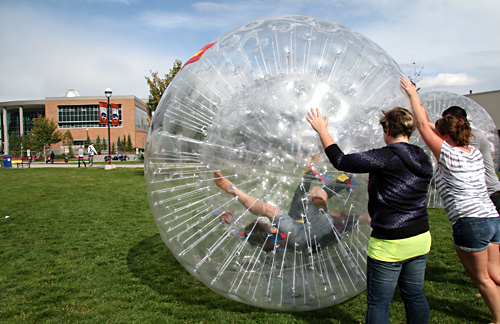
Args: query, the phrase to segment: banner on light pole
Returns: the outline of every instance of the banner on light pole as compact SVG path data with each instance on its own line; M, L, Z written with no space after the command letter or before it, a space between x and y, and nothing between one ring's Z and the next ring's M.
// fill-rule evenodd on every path
M108 123L108 119L107 104L106 102L99 102L99 124L106 124Z
M117 126L121 125L120 124L119 115L119 105L117 104L111 104L111 124Z

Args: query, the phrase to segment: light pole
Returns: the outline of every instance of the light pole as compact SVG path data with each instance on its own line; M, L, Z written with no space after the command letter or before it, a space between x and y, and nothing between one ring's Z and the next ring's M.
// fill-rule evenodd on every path
M111 150L110 131L110 117L111 119L110 110L110 98L112 94L112 90L110 88L106 88L105 91L104 91L107 98L107 116L108 136L108 150L109 164L111 164Z

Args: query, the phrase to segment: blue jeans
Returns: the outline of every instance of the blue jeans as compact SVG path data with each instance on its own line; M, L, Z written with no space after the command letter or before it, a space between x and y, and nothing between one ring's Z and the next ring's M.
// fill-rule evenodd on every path
M461 218L452 226L453 230L453 235L455 248L469 253L478 252L486 250L490 243L500 244L500 217L484 218L467 217L465 218Z
M398 262L386 262L373 259L368 256L367 265L367 302L368 306L367 310L366 319L366 324L389 324L389 308L392 300L396 285L398 284L401 296L405 305L407 324L425 323L429 323L429 308L427 300L423 290L426 264L428 257L428 253L414 258Z

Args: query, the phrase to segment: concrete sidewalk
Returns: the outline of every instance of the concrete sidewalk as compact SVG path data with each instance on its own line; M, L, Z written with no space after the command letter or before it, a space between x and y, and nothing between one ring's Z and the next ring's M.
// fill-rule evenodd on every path
M70 162L72 163L57 162L51 163L35 162L30 164L30 168L78 168L78 163ZM118 163L113 165L117 168L144 168L144 163L132 164L124 164ZM29 168L27 164L24 164L21 168L21 164L19 167L14 163L11 168L17 168L21 169L22 168L26 169ZM90 168L105 168L106 164L95 164ZM81 168L85 168L82 162L81 164ZM90 167L88 162L86 160L87 167Z
M72 158L67 164L62 160L58 160L56 159L54 163L44 163L42 159L38 159L38 161L30 163L30 168L78 168L78 163L76 158ZM115 161L111 160L113 165L117 168L144 168L144 163L137 163L135 164L130 161L131 163ZM104 163L104 157L108 155L96 155L94 158L94 164L91 168L105 168L106 164L95 164L98 162ZM28 168L28 164L19 165L19 167L13 162L19 160L19 158L12 158L12 168ZM137 159L136 155L129 154L128 156L132 159ZM88 158L87 156L84 158L88 168L89 167ZM82 168L84 167L83 163L80 163ZM113 163L113 162L118 162L117 164Z

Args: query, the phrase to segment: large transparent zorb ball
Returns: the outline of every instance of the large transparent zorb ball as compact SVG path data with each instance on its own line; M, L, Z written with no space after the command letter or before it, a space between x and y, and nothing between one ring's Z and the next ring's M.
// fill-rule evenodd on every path
M477 134L477 139L481 135L487 138L490 146L490 156L484 158L486 164L493 164L494 170L498 170L500 159L500 140L498 134L497 128L493 120L486 110L475 101L465 96L449 92L440 91L438 92L429 92L419 95L421 101L428 113L430 121L434 123L442 117L442 112L452 106L458 106L463 108L467 113L467 117L471 125L473 134ZM428 207L433 208L443 208L443 203L433 183L429 188L428 197ZM421 138L420 137L417 145L423 146L429 155L434 157ZM435 167L436 167L435 157L432 160Z
M340 303L361 293L366 287L366 251L371 229L366 215L367 197L367 174L345 174L333 168L325 156L318 137L305 118L310 107L320 108L323 115L329 114L329 130L346 154L384 146L379 119L381 111L407 102L400 89L399 79L402 74L396 63L378 46L363 36L341 25L324 20L301 16L285 16L254 21L235 29L211 42L187 62L164 93L153 118L147 144L145 171L150 205L162 238L181 264L194 276L219 294L236 301L265 308L300 311L325 307ZM219 171L237 187L257 199L281 210L288 215L297 214L302 232L285 232L280 222L253 213L236 198L214 184L214 171ZM312 186L321 186L332 195L328 200L328 210L320 219L328 222L326 227L310 221L308 182ZM279 233L267 233L257 229L255 220L276 228ZM314 154L320 154L317 163L309 164ZM299 243L295 240L301 234L306 242Z

